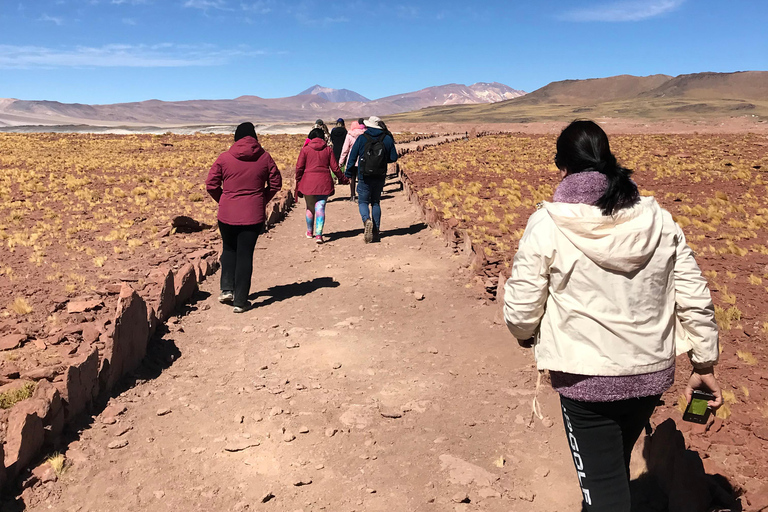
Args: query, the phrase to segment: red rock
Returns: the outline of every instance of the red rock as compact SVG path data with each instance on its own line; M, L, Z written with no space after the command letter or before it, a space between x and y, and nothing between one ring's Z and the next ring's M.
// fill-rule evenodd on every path
M55 472L49 463L45 462L32 469L31 473L34 480L38 481L43 484L56 481L57 477Z
M161 282L163 284L156 307L156 311L157 317L160 322L165 322L172 314L176 305L176 296L174 284L174 276L172 271L170 268L166 268L162 270L164 275Z
M41 367L22 373L21 376L22 378L35 381L44 380L51 380L61 372L55 367Z
M171 234L173 228L167 227L157 233L156 237L158 238L162 238L167 237Z
M44 400L48 405L48 409L46 414L42 418L45 430L45 442L49 445L55 445L63 430L64 424L64 405L60 394L57 388L52 384L47 381L40 381L37 385L34 393L33 398Z
M119 294L122 286L120 283L109 283L111 284L107 284L104 288L105 293L109 295L115 295Z
M90 300L87 300L71 302L67 303L67 313L73 314L77 313L81 313L95 309L103 306L103 302L99 299L94 299Z
M10 412L6 434L5 452L4 461L9 478L13 479L19 474L21 470L29 465L42 447L44 442L44 428L42 420L35 411L38 405L31 400L26 400L15 405Z
M195 271L195 272L197 283L202 283L205 279L205 275L203 271L200 267L201 260L197 259L191 261L191 263Z
M45 350L47 347L47 345L43 339L36 338L32 341L37 349L41 350Z
M188 263L179 270L174 279L175 285L175 302L177 308L190 300L198 288L197 277L195 267L190 263Z
M195 232L203 230L203 226L197 221L190 217L181 215L182 216L177 216L172 219L171 226L179 231L186 232Z
M68 421L80 414L98 393L98 366L99 362L98 349L93 348L89 354L76 359L65 369L63 381L58 388L65 403L65 416Z
M17 334L10 334L0 337L0 351L11 350L17 348L27 339L27 335Z
M148 335L148 339L155 335L158 325L158 321L157 314L154 307L148 304L147 305L147 315Z
M218 255L213 255L206 258L207 266L207 275L209 276L214 274L220 267Z
M215 254L216 251L212 249L201 249L188 254L187 255L188 260L195 260L204 259L213 254Z
M102 368L103 373L99 378L107 390L111 389L123 376L137 368L145 356L149 337L149 326L147 320L148 316L146 303L130 286L124 285L118 304L114 324L114 333L111 338L107 340Z
M19 378L20 372L16 365L9 361L0 361L0 377L4 378L15 379Z

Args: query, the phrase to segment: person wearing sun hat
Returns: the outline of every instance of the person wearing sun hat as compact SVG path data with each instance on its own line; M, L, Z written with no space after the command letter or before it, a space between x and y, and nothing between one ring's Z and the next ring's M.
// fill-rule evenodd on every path
M381 215L380 200L386 180L386 164L397 162L398 156L393 137L385 130L379 117L372 116L363 122L366 130L355 142L352 148L347 163L348 167L358 167L358 184L357 189L359 210L364 226L364 242L369 243L380 239ZM377 161L383 167L371 170L366 158L372 161L372 157L368 156L372 149L381 146L382 154L378 156Z

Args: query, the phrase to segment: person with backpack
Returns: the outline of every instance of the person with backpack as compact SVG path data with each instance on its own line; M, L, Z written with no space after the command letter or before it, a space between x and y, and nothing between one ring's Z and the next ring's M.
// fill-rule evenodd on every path
M233 304L235 313L243 313L251 307L248 301L253 267L253 255L256 243L266 221L266 205L282 187L282 177L271 155L262 148L258 141L253 123L247 122L239 125L234 134L235 143L217 158L210 170L206 182L206 190L218 204L218 223L223 245L221 257L221 273L219 302Z
M358 184L357 188L359 209L364 226L364 243L378 242L380 238L381 216L380 202L387 175L387 165L397 161L398 157L393 137L383 129L381 119L376 116L372 116L364 122L366 130L355 142L350 152L348 166L356 166L358 170Z
M356 193L357 167L352 165L346 165L351 149L358 137L364 133L366 128L363 123L363 119L361 119L351 124L350 129L346 136L340 155L339 164L343 168L345 176L350 180L350 201L357 201Z
M628 169L621 167L611 152L607 134L593 121L575 121L564 129L557 140L555 162L562 180L555 192L553 202L546 202L531 216L519 244L504 292L504 315L507 326L523 347L533 347L538 370L549 370L552 385L561 397L561 412L583 496L583 512L630 512L629 462L632 450L664 392L673 385L677 353L687 353L693 368L684 391L689 402L694 389L710 391L715 399L707 403L712 410L722 405L723 396L713 371L719 357L718 329L710 291L682 231L669 212L661 208L653 197L641 197Z
M332 149L325 144L323 129L315 128L309 134L310 142L302 148L296 166L295 178L296 182L296 197L305 197L306 207L307 238L314 238L317 244L324 243L323 234L325 219L325 210L328 197L334 195L335 189L329 170L333 172L342 184L347 184L347 178L342 174Z

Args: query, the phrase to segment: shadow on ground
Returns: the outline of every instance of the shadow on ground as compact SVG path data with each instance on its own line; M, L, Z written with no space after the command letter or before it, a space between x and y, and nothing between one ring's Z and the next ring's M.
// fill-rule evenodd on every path
M254 292L249 296L249 300L253 301L252 308L256 308L269 305L274 303L293 298L304 296L312 293L323 288L336 288L341 284L330 277L322 277L307 281L297 282L284 285L277 285L266 290ZM265 297L267 297L263 300L257 300Z

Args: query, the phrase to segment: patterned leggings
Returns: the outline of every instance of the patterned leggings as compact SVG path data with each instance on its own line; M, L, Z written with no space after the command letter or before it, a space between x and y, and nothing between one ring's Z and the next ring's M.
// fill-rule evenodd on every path
M325 222L325 209L328 196L324 195L305 195L306 205L306 214L307 232L316 236L322 236Z

